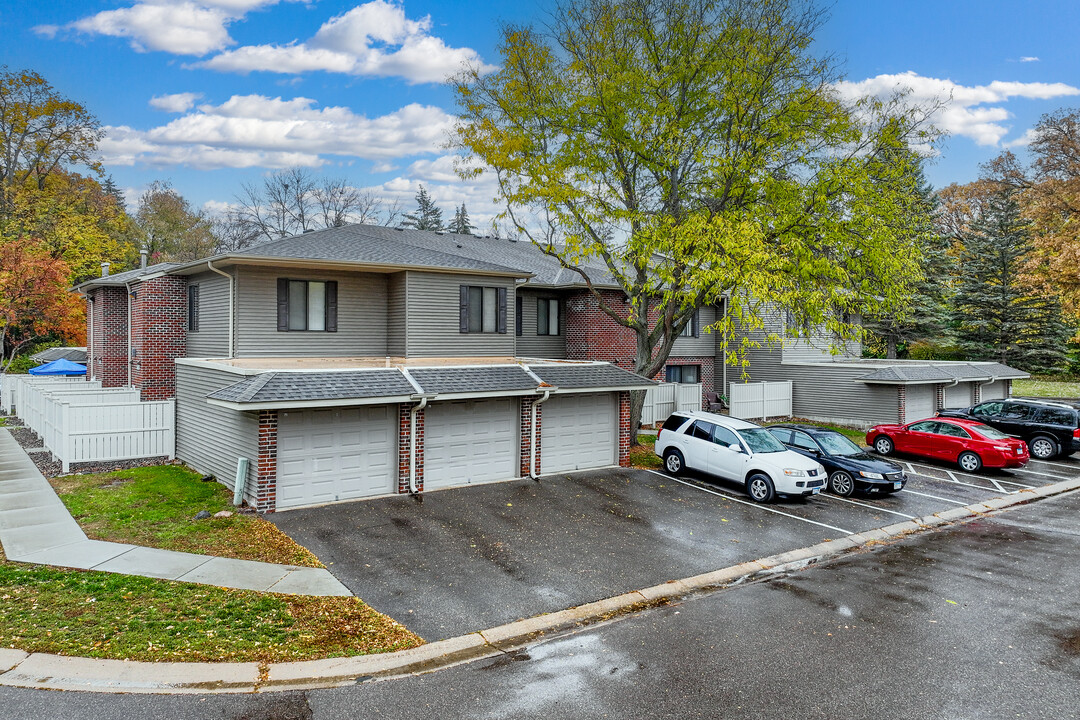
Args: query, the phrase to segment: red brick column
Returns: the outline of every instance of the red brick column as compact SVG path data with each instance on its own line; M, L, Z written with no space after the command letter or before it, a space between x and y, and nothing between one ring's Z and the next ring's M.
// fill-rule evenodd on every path
M186 355L186 329L187 315L186 292L187 281L185 277L161 276L132 285L137 297L132 299L132 316L131 331L135 350L133 383L140 388L142 400L162 400L175 397L175 359Z
M1005 382L1005 397L1009 399L1012 395L1012 391L1013 379L1008 379L1003 382Z
M399 405L399 416L398 493L410 493L410 459L411 411L415 404L403 403ZM416 415L416 453L415 457L416 467L416 483L418 492L423 492L424 466L424 410L419 410Z
M945 384L935 384L935 412L945 407Z
M977 382L973 383L972 404L979 404L982 399L982 383Z
M536 411L536 458L533 470L536 475L540 475L542 463L541 448L541 437L543 404L536 405L535 404L539 398L533 397L523 397L521 401L520 414L520 453L519 472L521 477L530 477L529 468L531 456L532 428L532 412L535 405Z
M621 391L619 395L619 433L618 466L623 467L630 467L630 449L636 439L633 434L630 421L631 417L631 400L629 391Z
M903 425L906 421L906 385L899 385L897 390L898 394L898 422Z
M90 291L87 297L93 300L88 302L93 308L92 312L87 314L93 318L92 332L93 336L92 341L88 338L88 352L91 344L93 357L88 358L88 363L92 364L94 378L101 381L103 387L122 387L128 383L128 311L126 290L122 287L103 287Z
M274 512L276 508L278 414L278 410L261 410L259 414L258 449L258 458L256 472L256 509L262 512Z

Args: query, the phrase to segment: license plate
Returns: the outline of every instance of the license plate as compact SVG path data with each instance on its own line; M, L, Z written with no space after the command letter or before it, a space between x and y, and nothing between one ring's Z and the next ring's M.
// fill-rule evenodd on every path
M1021 455L1023 451L1024 450L1020 447L1017 447L1016 449L1016 453L1017 455Z
M900 490L902 486L902 482L894 482L894 490Z

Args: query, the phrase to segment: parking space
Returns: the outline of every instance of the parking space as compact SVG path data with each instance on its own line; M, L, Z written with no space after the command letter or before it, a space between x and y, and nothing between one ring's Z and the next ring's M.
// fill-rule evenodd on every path
M375 608L387 613L430 641L584 603L962 505L1079 475L1080 462L1032 463L1030 469L965 474L946 466L898 457L910 474L906 489L891 495L841 498L828 494L761 505L751 502L740 487L691 473L678 478L647 470L601 470L428 493L420 498L392 497L276 513L272 522L315 553L342 582Z

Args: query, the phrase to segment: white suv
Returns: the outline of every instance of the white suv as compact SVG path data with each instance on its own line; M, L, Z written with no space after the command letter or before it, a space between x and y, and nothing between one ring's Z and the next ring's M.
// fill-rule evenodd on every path
M654 452L663 459L665 470L676 476L688 468L744 484L749 495L756 502L769 502L777 495L807 496L820 493L826 484L827 476L824 468L820 463L788 449L763 427L750 422L706 412L677 412L668 418L658 435Z

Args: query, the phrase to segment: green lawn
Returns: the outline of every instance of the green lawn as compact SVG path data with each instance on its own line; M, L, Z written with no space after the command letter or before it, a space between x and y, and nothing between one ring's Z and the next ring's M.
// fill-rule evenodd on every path
M1066 399L1073 399L1080 398L1080 381L1071 380L1069 381L1045 379L1034 377L1026 380L1014 380L1012 384L1012 395L1019 396L1040 397Z
M290 661L394 651L422 644L422 640L393 620L373 610L357 598L313 598L244 591L90 571L67 570L8 562L0 551L0 647L66 655L151 661Z
M91 538L173 550L303 566L322 567L315 556L276 528L273 524L257 516L236 514L228 518L193 519L199 511L205 510L213 514L223 510L233 511L231 490L216 482L202 482L198 474L181 465L162 465L91 475L73 475L54 478L50 481L71 513Z
M656 439L656 435L641 434L637 436L637 444L630 449L630 463L633 467L649 469L660 469L662 466L662 461L653 451Z

